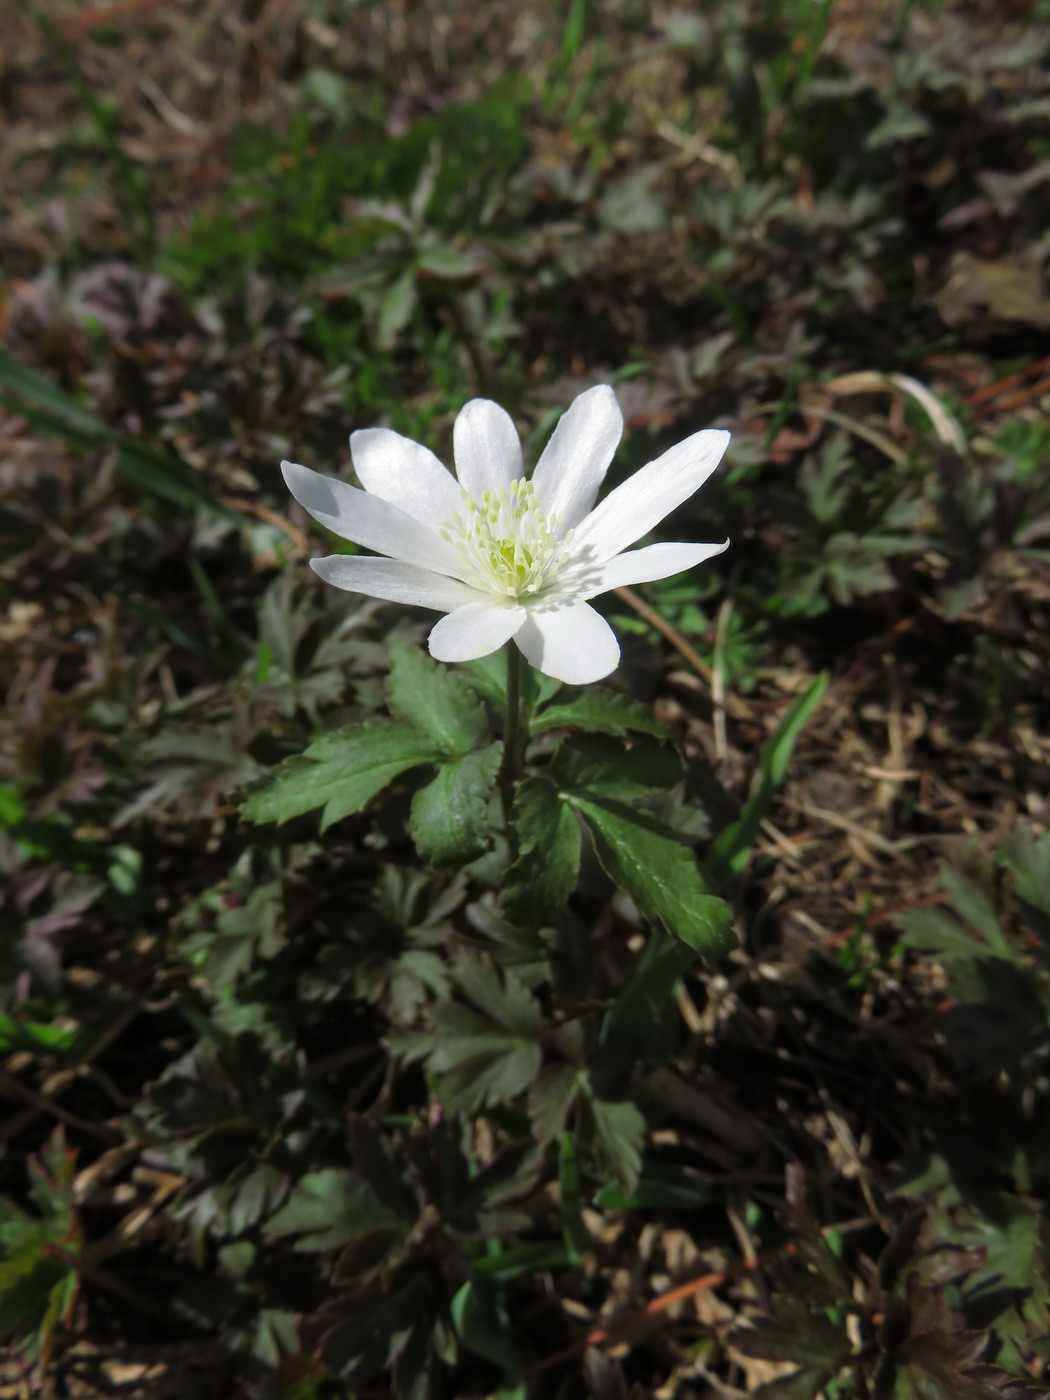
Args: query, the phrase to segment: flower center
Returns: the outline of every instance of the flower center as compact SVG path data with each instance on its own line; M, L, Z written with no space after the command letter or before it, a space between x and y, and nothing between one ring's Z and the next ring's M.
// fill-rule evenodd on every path
M460 509L440 527L440 536L457 548L463 565L462 580L477 589L519 600L533 598L550 588L570 556L571 532L560 539L557 534L559 519L546 515L530 482L520 479L497 491L486 491L478 501L462 490Z

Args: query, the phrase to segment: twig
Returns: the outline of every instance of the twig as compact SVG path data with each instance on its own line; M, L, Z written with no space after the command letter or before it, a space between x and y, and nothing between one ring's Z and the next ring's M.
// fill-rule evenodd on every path
M733 608L732 600L727 596L720 606L717 621L712 678L713 732L716 759L720 762L728 761L728 744L726 728L725 699L725 650L729 618Z
M222 496L218 498L220 504L229 509L251 514L282 530L305 555L311 547L307 535L274 511L262 505L243 497Z
M32 1107L4 1127L3 1137L13 1136L10 1130L14 1122L19 1129L41 1113L47 1113L79 1131L112 1145L119 1140L119 1135L115 1130L99 1126L62 1107L52 1099L26 1086L4 1069L0 1067L0 1091L28 1102Z
M966 401L970 408L976 410L993 399L997 398L1006 390L1022 383L1033 375L1040 375L1045 371L1050 369L1050 355L1027 367L979 389L969 395ZM1001 404L974 414L977 416L984 416L988 413L997 411Z
M714 672L681 633L669 623L631 588L619 587L614 592L668 641L709 686L713 686ZM724 697L725 709L732 718L754 723L755 717L749 706L729 691Z
M525 1376L538 1374L575 1357L589 1348L615 1342L642 1322L697 1294L722 1285L736 1277L749 1274L773 1260L797 1253L794 1244L788 1243L770 1250L755 1258L753 1262L743 1261L723 1271L713 1271L673 1288L651 1300L640 1309L634 1311L608 1326L594 1329L575 1342L527 1368Z

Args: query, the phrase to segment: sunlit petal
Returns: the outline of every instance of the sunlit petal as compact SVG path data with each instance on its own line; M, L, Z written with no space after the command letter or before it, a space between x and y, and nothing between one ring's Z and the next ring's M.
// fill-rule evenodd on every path
M390 559L361 556L334 555L310 560L310 566L317 575L334 586L384 600L433 609L446 612L478 600L478 593L459 581L417 566Z
M459 489L453 476L429 449L389 429L373 428L354 432L350 439L354 467L362 484L368 492L393 504L432 528L452 514L459 500Z
M573 541L573 554L588 556L592 564L601 564L631 545L695 492L716 468L729 442L730 433L720 430L709 429L698 432L670 449L657 459L643 467L606 497L579 526Z
M321 475L304 466L286 461L281 464L285 481L296 500L320 523L335 533L367 549L444 573L455 574L458 557L455 550L433 529L429 528L395 505L336 479Z
M558 423L537 464L532 479L538 497L548 515L558 518L562 533L576 526L592 508L622 433L623 420L614 392L609 385L598 385L577 397Z
M725 551L730 544L727 540L720 543L705 544L679 543L660 543L614 556L596 570L593 580L589 580L586 596L595 596L615 588L666 578L692 568Z
M456 609L440 620L431 631L428 641L430 652L437 660L451 662L477 659L499 649L515 634L525 621L527 615L524 608L516 604L484 601L469 603Z
M457 416L454 426L454 454L459 484L478 502L486 491L498 492L523 475L521 448L516 427L506 411L490 400L477 399L467 403Z
M614 633L604 618L584 601L556 609L530 611L528 619L513 639L531 666L568 684L585 684L601 679L615 669L619 661L620 649Z

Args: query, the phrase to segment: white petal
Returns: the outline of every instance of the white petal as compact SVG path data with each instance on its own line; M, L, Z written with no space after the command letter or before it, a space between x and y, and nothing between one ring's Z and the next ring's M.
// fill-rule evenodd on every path
M334 586L381 599L447 612L478 600L477 592L459 581L414 565L389 559L358 556L335 555L311 560L309 565L317 575Z
M439 621L431 631L428 641L430 653L437 660L448 662L472 660L487 655L501 647L519 630L526 618L525 610L519 605L486 600L482 602L472 602L458 608Z
M617 667L620 656L620 648L612 629L602 616L586 603L578 602L559 609L530 610L528 620L515 637L515 642L529 663L544 673L569 684L585 684L601 679Z
M548 515L558 515L562 533L576 526L591 509L622 434L623 420L614 392L609 385L598 385L577 397L558 423L537 464L532 479L538 497Z
M434 529L430 529L395 505L336 479L323 476L301 465L285 461L281 465L286 484L297 501L317 520L333 532L370 550L444 573L455 574L460 566L459 554Z
M722 430L707 429L694 434L642 468L605 498L578 527L572 543L572 554L593 565L604 563L643 536L666 515L695 493L717 466L729 442L730 434Z
M497 491L523 476L521 448L515 425L505 410L490 400L476 399L467 403L457 416L454 426L454 452L457 476L460 484L477 501L486 490Z
M459 490L454 477L429 449L389 429L374 428L355 431L350 438L354 466L358 476L367 491L399 507L419 521L432 527L452 516L459 505Z
M587 576L586 597L592 597L614 588L666 578L689 569L725 551L730 543L726 541L717 544L661 543L617 555L596 570L594 578Z

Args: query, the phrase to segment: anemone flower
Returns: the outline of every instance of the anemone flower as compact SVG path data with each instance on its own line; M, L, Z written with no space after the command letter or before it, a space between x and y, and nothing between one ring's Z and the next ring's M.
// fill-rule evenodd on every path
M342 589L445 613L429 633L430 654L444 662L468 661L491 653L512 639L531 666L563 682L581 684L599 680L617 667L620 651L613 630L587 600L617 587L665 578L691 568L724 551L728 543L656 543L631 551L630 547L699 488L719 463L731 435L721 430L698 431L648 464L594 505L621 435L622 417L612 388L601 384L578 396L558 423L530 478L526 480L517 430L507 412L490 400L472 400L457 415L454 427L455 478L430 450L385 427L354 431L350 440L354 466L363 490L287 461L281 467L292 496L323 526L373 553L369 555L334 555L309 561L320 578Z

